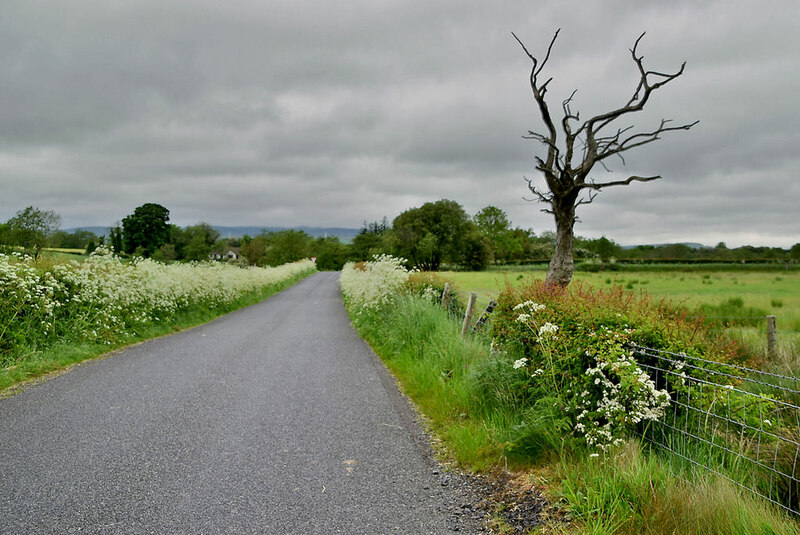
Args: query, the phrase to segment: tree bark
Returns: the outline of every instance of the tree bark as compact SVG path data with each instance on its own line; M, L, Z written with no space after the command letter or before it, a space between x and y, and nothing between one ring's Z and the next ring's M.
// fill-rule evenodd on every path
M566 286L570 283L574 270L574 241L575 207L575 195L570 195L564 198L556 198L552 204L553 214L556 221L556 241L554 254L549 265L546 279L546 283L562 286Z

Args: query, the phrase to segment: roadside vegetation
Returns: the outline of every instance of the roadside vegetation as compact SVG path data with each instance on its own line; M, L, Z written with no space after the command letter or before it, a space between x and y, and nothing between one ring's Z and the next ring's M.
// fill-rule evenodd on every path
M770 371L792 375L800 373L800 272L776 268L768 271L761 266L730 266L709 268L683 265L681 270L638 267L636 271L609 272L575 272L574 281L597 290L622 288L632 293L670 302L676 307L682 307L691 317L702 317L709 328L743 345L747 353L763 360L762 367ZM508 267L501 270L478 272L442 272L438 274L441 280L449 281L463 293L478 292L482 305L496 298L506 286L522 287L544 279L544 269L524 269ZM777 316L778 351L776 359L766 360L767 348L766 315Z
M167 264L142 258L127 262L101 246L82 262L62 262L42 257L40 262L20 253L0 256L0 389L106 352L114 348L198 324L228 312L259 301L315 271L314 262L305 260L273 268L241 267L212 262Z
M668 398L681 388L680 383L654 383L630 355L626 344L631 342L723 362L754 364L744 347L685 309L632 292L620 286L594 288L580 283L559 289L528 278L495 293L499 302L490 330L461 339L459 315L441 308L442 279L432 274L407 272L402 261L383 256L372 262L346 265L340 283L354 325L386 363L408 395L425 414L448 455L467 470L486 471L510 468L544 491L553 505L549 522L536 529L541 533L608 533L785 534L798 532L797 521L718 476L697 470L650 450L637 438L640 430L662 417ZM727 470L741 470L745 467L728 466Z

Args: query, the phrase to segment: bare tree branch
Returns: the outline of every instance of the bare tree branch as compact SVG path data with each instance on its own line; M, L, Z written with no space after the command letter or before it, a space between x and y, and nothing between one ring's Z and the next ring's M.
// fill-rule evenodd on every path
M595 190L600 190L600 189L613 186L628 185L635 181L642 182L647 182L663 178L659 175L647 177L637 176L631 176L625 180L608 182L603 183L589 182L582 184L579 188L589 188Z
M640 74L640 79L634 93L624 106L603 114L596 115L585 122L577 132L586 132L589 150L581 167L581 174L585 176L597 160L655 141L663 131L687 130L695 125L697 121L677 127L665 127L667 121L662 119L660 127L653 132L637 134L619 143L619 136L626 130L618 131L615 136L607 137L598 136L600 132L615 120L624 115L641 111L649 99L652 93L683 74L686 63L682 63L680 69L674 73L664 73L645 69L643 62L644 57L637 54L637 49L645 33L641 33L630 52ZM659 81L651 81L651 77L659 78ZM630 143L638 138L640 142Z
M588 197L584 198L578 200L575 206L590 204L594 199L597 195L597 191L590 191Z
M654 92L682 75L685 68L685 62L673 73L649 70L644 66L644 56L639 54L638 48L646 33L639 35L629 52L639 74L639 79L632 94L622 106L594 116L582 122L579 113L572 111L576 90L561 102L562 117L559 124L563 135L561 140L545 97L552 77L541 83L540 76L549 59L560 29L553 36L541 61L536 58L512 31L512 35L532 62L529 78L530 86L546 130L542 133L531 131L524 138L537 141L546 147L547 156L535 156L536 169L543 174L548 191L538 188L527 178L528 187L535 200L549 207L541 211L552 214L556 221L556 250L548 270L547 281L563 285L570 281L574 267L573 260L574 225L577 219L575 212L577 207L593 202L600 190L608 187L629 185L633 182L647 182L659 179L661 175L651 176L631 175L627 179L598 182L588 177L596 163L609 171L605 161L612 156L618 156L624 165L623 153L658 140L666 132L691 129L698 121L671 127L671 121L662 119L657 128L650 131L636 132L633 125L611 129L611 125L620 118L642 110Z
M691 123L678 126L670 127L666 126L671 120L662 119L660 125L655 131L639 133L630 136L621 142L618 142L618 135L607 145L606 149L602 151L598 154L597 159L601 160L613 155L650 143L656 140L661 139L659 135L665 132L681 130L688 130L700 121L695 121Z
M553 194L550 192L544 192L539 189L533 185L532 180L526 177L522 177L526 180L529 190L537 197L532 199L524 198L524 200L531 201L537 201L548 205L552 205L553 198ZM547 213L553 214L553 210L545 208L540 211Z
M520 39L512 32L513 36L522 47L526 54L532 60L532 66L530 74L530 83L534 98L539 108L540 113L549 133L548 137L550 146L547 161L549 167L553 167L558 159L558 152L555 148L557 139L557 132L547 104L544 98L548 85L553 78L548 79L544 84L539 85L538 80L538 76L546 64L553 46L560 31L559 28L555 33L548 47L548 51L543 61L539 64L537 59L530 53Z

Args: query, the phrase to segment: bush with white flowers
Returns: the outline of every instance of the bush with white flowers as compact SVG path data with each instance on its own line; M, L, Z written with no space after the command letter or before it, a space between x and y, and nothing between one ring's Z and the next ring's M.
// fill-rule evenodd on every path
M655 421L662 417L671 400L667 390L659 390L649 375L640 368L630 352L624 347L634 330L629 328L617 329L603 326L597 330L579 323L571 325L563 339L559 337L559 327L551 322L553 315L548 313L547 306L529 300L515 305L512 309L516 316L515 321L531 333L535 344L528 348L528 356L515 361L512 368L524 370L532 382L541 383L542 388L551 388L563 400L565 409L573 414L574 433L585 438L588 445L605 451L612 445L620 445L636 425L646 421ZM576 359L567 348L577 340L583 340L584 352Z
M389 303L393 298L401 293L408 283L410 274L414 272L405 268L406 259L384 254L374 256L372 261L353 263L347 263L343 268L340 278L340 284L344 298L347 304L359 312L364 311L375 310Z
M170 318L180 311L193 307L218 308L260 289L278 284L315 269L313 261L307 260L272 268L243 268L215 262L163 264L146 258L125 262L106 248L100 247L82 263L73 262L56 266L52 270L43 272L37 269L32 259L23 255L0 255L0 364L7 361L17 348L46 345L54 339L89 340L110 343L133 334L142 326Z

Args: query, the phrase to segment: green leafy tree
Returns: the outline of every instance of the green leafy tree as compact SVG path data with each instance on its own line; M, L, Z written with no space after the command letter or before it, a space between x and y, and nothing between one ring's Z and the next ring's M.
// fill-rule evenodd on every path
M123 237L122 228L119 222L109 229L109 244L117 254L123 253Z
M274 232L267 235L267 249L264 256L267 265L272 266L276 266L300 260L311 256L311 245L313 238L303 231L295 230L286 230L284 231Z
M50 247L78 249L85 249L90 240L96 241L97 237L93 232L79 229L71 233L61 230L56 231L51 234L47 241Z
M464 266L473 271L478 271L486 269L492 261L493 255L492 246L490 240L476 229L473 229L465 238L462 248L462 257L461 261Z
M510 228L510 223L505 212L500 208L490 205L479 211L472 219L482 234L494 241L502 237Z
M483 236L489 240L494 261L505 263L520 257L523 250L523 244L512 228L505 212L497 207L491 205L484 208L473 217L473 221Z
M0 223L0 245L7 246L11 244L11 234L9 225L6 223Z
M173 250L175 254L175 259L179 260L183 258L183 249L188 244L189 238L184 229L177 225L173 224L168 224L168 232L169 238L168 243L173 246Z
M158 261L163 262L169 262L177 259L177 255L178 256L173 243L165 243L158 248L152 255L151 258Z
M358 261L370 260L374 255L388 251L387 240L391 230L385 217L381 222L364 223L358 234L353 239L350 247L351 259Z
M395 253L409 260L417 267L425 271L437 271L443 262L463 263L465 254L465 245L467 237L475 227L462 207L453 200L441 200L434 202L429 202L418 208L414 208L401 213L393 222L394 243Z
M798 243L793 245L789 251L789 257L794 260L800 260L800 243Z
M510 262L519 262L528 261L536 257L533 252L535 241L535 235L532 229L515 228L510 230L508 237L508 243L509 247L507 251L508 256L505 261Z
M183 237L185 241L182 250L182 259L199 261L209 259L209 255L220 237L219 232L215 230L212 226L206 223L201 223L197 225L186 227L183 232Z
M32 253L37 260L41 250L46 244L48 236L58 229L60 222L60 217L55 212L42 210L36 207L30 206L18 211L7 223L11 244L21 246Z
M584 247L598 256L602 261L607 261L611 258L618 258L622 252L622 248L613 241L604 236L598 239L588 240L584 245Z
M312 256L317 258L316 263L317 269L323 271L340 271L350 255L350 251L347 245L341 243L338 237L332 237L319 237L314 243L312 249Z
M129 254L139 251L144 257L149 257L162 245L170 241L170 235L168 223L169 219L169 210L159 204L147 203L136 208L134 213L122 219L123 251Z
M254 238L252 238L246 234L242 239L242 244L240 248L240 256L244 257L250 265L263 265L264 261L264 256L266 252L266 238L262 236Z

